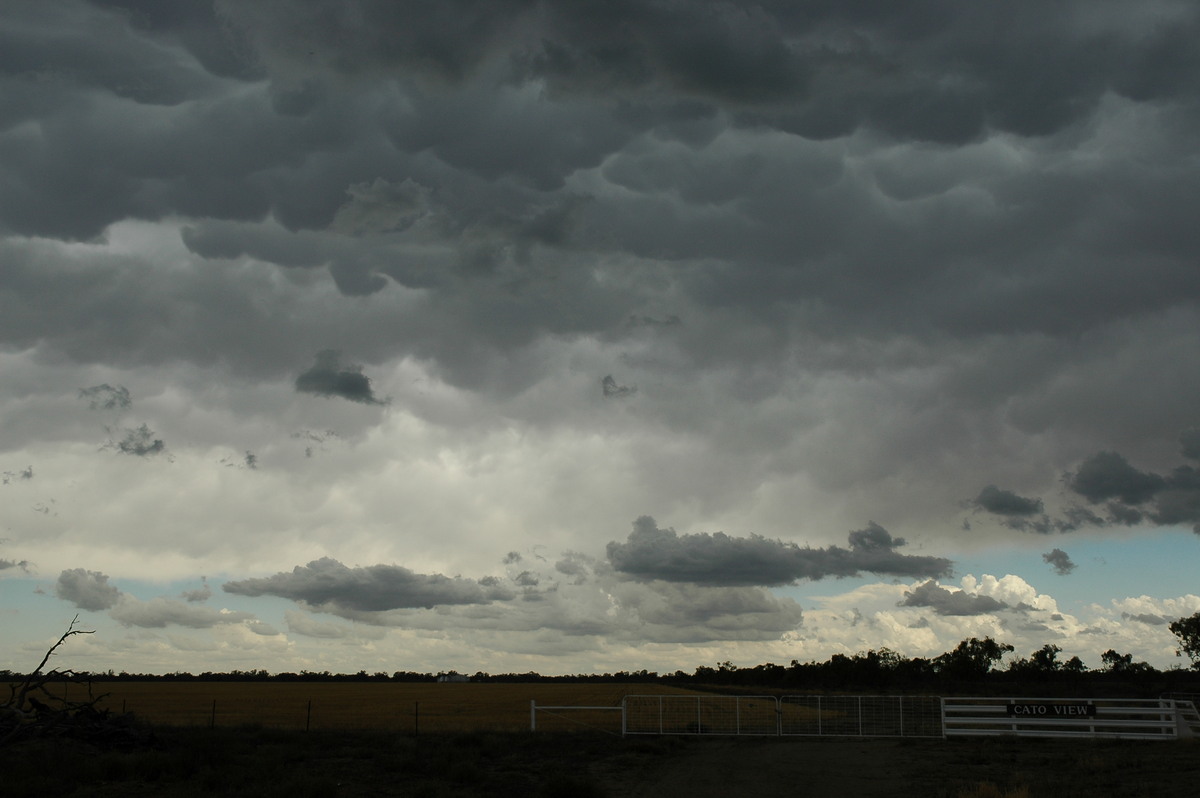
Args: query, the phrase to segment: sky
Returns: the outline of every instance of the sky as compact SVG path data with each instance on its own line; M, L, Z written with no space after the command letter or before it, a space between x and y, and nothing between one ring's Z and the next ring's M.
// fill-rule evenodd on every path
M1190 0L855 1L535 0L64 0L0 6L0 668L28 670L77 615L79 628L53 662L79 670L583 673L817 661L885 646L906 656L936 656L968 637L992 636L1024 656L1050 643L1095 669L1110 648L1163 669L1181 665L1168 622L1200 610L1200 48L1200 6Z

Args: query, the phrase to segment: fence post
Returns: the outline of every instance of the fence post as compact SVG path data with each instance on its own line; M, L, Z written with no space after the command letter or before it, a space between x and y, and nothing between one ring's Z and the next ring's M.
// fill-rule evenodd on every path
M536 731L536 699L531 699L531 731Z
M215 719L217 700L214 698L212 702L212 705L210 717L210 729L215 728Z
M419 736L419 701L414 701L414 736Z
M312 705L312 701L310 698L307 703L305 732L309 732L311 724Z

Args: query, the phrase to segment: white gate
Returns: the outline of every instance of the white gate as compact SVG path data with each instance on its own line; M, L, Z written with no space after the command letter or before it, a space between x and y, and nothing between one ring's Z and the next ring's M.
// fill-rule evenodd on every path
M1180 733L1181 721L1191 704L1172 699L1042 698L969 697L943 698L945 736L976 736L1009 735L1032 737L1080 737L1161 740L1176 739Z

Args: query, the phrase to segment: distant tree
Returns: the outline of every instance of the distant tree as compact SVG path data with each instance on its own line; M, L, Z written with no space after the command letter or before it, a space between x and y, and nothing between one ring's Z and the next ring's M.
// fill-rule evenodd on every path
M1030 663L1034 670L1043 673L1050 673L1060 670L1062 666L1057 660L1057 655L1062 651L1061 647L1051 644L1046 644L1040 649L1034 652L1030 657Z
M1103 670L1109 673L1122 676L1137 676L1154 673L1155 669L1146 662L1133 662L1132 654L1121 654L1112 649L1101 654L1101 660L1104 665Z
M1115 673L1120 673L1129 669L1132 664L1132 654L1121 654L1112 649L1110 649L1101 654L1101 661L1103 664L1103 670Z
M1004 655L1015 650L1011 644L999 643L988 637L981 639L973 637L960 642L956 648L935 658L933 664L935 671L941 675L959 679L975 679L984 678L993 667Z
M1170 631L1180 639L1180 650L1188 656L1193 662L1193 667L1200 667L1200 611L1190 616L1178 619L1169 625Z
M1080 674L1087 671L1087 667L1078 656L1073 656L1062 665L1062 669L1065 673L1074 674Z

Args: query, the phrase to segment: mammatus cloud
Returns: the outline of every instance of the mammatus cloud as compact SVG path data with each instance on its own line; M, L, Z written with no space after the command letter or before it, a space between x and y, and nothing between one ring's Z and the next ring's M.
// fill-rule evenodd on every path
M130 393L127 388L119 385L115 387L105 383L80 390L79 394L80 398L87 399L89 403L89 408L95 410L128 410L132 405Z
M899 554L896 550L907 543L903 538L894 538L882 527L872 522L864 529L849 533L849 548L812 548L756 536L738 538L719 533L678 534L674 529L659 529L652 517L644 516L635 520L633 530L625 543L609 542L607 549L608 558L615 570L636 578L723 586L748 585L768 586L789 584L802 579L818 580L823 578L855 576L864 571L880 574L902 576L938 576L948 574L952 564L945 558Z
M898 606L913 607L930 607L939 615L948 616L968 616L988 614L1007 609L1009 605L990 596L971 593L965 590L950 590L939 585L936 580L931 579L907 592Z
M116 605L122 596L121 590L109 583L109 577L103 573L77 568L61 571L55 586L55 596L69 602L78 608L93 611L106 610Z
M396 565L378 565L352 568L327 557L294 568L291 573L278 573L272 576L227 582L222 587L226 592L250 596L274 595L333 612L344 611L377 612L403 608L429 608L442 605L483 604L514 598L515 591L497 584L435 574L420 574Z
M379 405L387 403L375 396L371 386L371 379L362 373L362 367L358 365L348 365L343 368L340 364L340 353L335 350L325 350L317 354L314 365L296 378L295 387L297 391L328 397L339 397L358 403Z
M606 375L602 381L602 393L605 398L614 399L625 398L634 395L637 391L636 386L626 386L618 384L612 375Z
M1060 575L1066 575L1071 573L1077 566L1071 559L1067 553L1060 549L1054 548L1053 550L1042 555L1042 559L1053 567L1056 573Z

